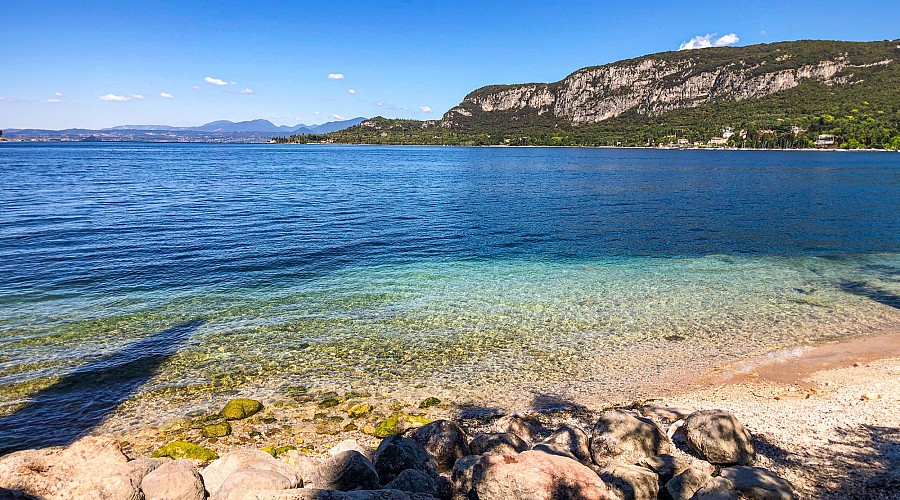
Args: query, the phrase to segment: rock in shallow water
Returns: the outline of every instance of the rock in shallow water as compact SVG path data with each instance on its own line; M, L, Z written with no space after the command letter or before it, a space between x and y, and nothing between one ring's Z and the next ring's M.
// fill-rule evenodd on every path
M155 458L167 457L175 460L184 459L191 459L205 461L215 460L219 457L216 452L187 441L174 441L154 451L151 456Z
M714 464L739 464L743 465L751 463L755 457L755 451L751 433L730 413L720 410L705 410L695 412L687 417L681 429L690 448L704 459Z
M261 402L256 400L245 398L236 398L227 402L220 415L227 420L238 420L246 418L262 410L263 406Z
M671 443L664 433L649 419L638 417L633 413L623 410L612 410L603 413L598 420L593 429L591 443L591 454L594 461L598 466L603 466L612 461L617 461L628 464L635 464L642 458L669 453L672 447Z

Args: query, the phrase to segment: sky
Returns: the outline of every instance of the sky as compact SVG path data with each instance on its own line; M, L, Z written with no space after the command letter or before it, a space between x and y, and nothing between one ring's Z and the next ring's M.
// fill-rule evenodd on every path
M363 115L437 120L472 90L489 84L558 81L579 68L668 50L697 49L712 45L745 45L803 39L828 39L866 41L900 38L900 25L896 18L896 0L794 2L759 0L752 2L696 1L498 1L410 2L298 1L95 1L43 2L4 2L0 10L0 128L99 128L130 124L197 125L216 120L267 119L278 125L315 124Z

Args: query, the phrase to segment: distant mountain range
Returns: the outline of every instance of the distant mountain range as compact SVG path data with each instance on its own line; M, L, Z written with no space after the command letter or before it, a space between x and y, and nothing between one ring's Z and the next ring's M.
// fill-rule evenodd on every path
M224 120L216 121L193 127L178 127L163 125L122 125L98 130L82 129L48 130L38 129L3 129L3 138L11 140L119 141L179 142L266 142L278 135L323 134L342 130L363 122L366 118L358 117L352 119L329 122L318 125L277 126L267 120L261 119L237 122Z

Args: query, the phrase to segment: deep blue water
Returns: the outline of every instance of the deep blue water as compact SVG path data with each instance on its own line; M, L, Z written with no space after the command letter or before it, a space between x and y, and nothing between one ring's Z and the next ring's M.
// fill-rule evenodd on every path
M891 321L892 302L900 292L900 153L759 152L593 149L389 147L86 143L62 144L0 144L0 393L6 401L26 401L38 389L90 361L102 364L135 342L189 321L193 331L148 387L178 383L244 389L260 380L304 378L315 384L354 378L335 366L349 356L373 378L402 376L408 372L395 353L417 368L432 367L435 348L449 359L462 342L481 342L489 353L522 339L521 364L490 358L481 366L445 363L446 377L464 378L475 371L519 377L533 359L591 348L613 338L656 338L663 335L742 335L788 324L770 343L779 346L824 324L848 324L877 313L880 322ZM826 305L803 303L812 288ZM300 352L305 358L303 367L292 366Z

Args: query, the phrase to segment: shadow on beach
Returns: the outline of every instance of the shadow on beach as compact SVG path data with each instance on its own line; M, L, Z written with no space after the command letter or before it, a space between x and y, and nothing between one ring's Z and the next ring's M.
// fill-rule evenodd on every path
M203 322L191 321L177 325L135 342L110 355L90 362L67 375L57 382L33 395L24 406L8 416L0 417L0 455L21 450L67 445L86 435L103 421L117 406L130 397L157 372L162 364L176 353L178 349Z

